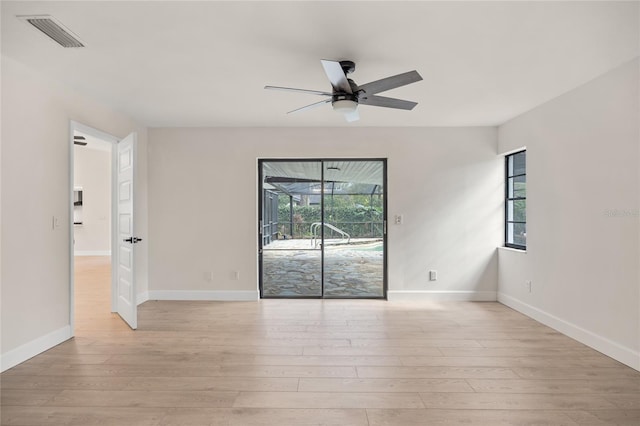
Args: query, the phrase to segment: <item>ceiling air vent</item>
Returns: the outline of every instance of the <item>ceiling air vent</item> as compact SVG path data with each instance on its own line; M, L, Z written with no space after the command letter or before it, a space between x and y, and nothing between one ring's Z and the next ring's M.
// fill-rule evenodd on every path
M47 15L37 15L33 16L17 16L22 20L30 24L62 46L66 48L75 48L84 47L84 44L69 30L51 16Z

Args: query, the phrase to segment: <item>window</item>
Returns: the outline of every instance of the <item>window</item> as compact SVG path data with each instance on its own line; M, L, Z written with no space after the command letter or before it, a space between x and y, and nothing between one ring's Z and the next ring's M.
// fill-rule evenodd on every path
M521 151L516 153L506 156L505 208L505 246L520 249L526 249L526 151Z

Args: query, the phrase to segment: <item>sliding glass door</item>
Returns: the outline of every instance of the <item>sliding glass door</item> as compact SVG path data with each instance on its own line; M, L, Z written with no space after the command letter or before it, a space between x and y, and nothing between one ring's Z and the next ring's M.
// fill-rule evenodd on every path
M266 161L260 162L261 178L261 190L260 247L261 297L322 297L322 247L319 241L311 239L311 229L321 218L322 164L316 161Z
M324 289L325 297L345 298L350 297L384 297L384 161L327 161L323 163L324 173L324 214L323 255Z
M262 297L295 298L386 298L385 205L386 160L344 160L260 160L259 165L260 186L259 237L260 289Z

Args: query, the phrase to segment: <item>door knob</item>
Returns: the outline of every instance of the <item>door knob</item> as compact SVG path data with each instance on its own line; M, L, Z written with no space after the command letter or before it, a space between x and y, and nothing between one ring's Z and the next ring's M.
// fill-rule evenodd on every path
M130 237L123 240L124 242L135 243L142 241L142 238L134 237Z

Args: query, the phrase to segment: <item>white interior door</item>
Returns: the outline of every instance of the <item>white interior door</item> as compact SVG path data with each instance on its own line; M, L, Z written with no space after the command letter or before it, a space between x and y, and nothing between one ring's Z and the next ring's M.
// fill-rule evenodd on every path
M116 311L132 329L137 329L137 315L134 255L135 243L140 240L135 237L134 216L134 169L136 158L136 134L132 133L117 144L117 201L117 218L116 225L117 245L116 289L117 293Z

